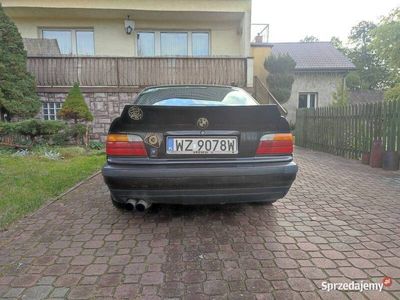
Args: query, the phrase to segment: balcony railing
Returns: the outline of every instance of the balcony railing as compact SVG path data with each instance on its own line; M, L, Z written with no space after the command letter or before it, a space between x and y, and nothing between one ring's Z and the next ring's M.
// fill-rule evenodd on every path
M75 82L79 82L81 86L96 87L122 87L179 84L208 84L246 86L247 80L247 58L221 57L193 58L189 57L153 57L149 58L129 57L28 57L28 70L35 76L38 86L44 87L63 86L72 86Z

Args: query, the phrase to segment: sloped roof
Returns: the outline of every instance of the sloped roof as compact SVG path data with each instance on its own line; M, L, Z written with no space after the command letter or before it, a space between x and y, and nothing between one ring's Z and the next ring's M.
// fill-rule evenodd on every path
M383 102L384 100L384 92L379 90L357 90L355 91L350 91L349 94L349 100L350 104L359 104L368 103Z
M31 56L59 56L61 55L58 44L56 39L45 39L27 38L23 38L24 47L27 52L28 57Z
M287 54L295 60L296 64L295 70L300 71L316 71L320 70L329 71L342 71L355 69L354 65L343 53L338 50L329 42L293 42L291 43L273 43L272 53L276 55L282 55Z

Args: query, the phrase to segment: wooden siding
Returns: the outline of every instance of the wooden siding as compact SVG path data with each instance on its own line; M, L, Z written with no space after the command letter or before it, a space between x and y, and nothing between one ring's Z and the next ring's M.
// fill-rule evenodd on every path
M173 57L169 58L161 57L148 58L126 57L117 58L113 57L28 57L28 70L35 76L38 87L49 86L72 86L75 82L79 82L81 86L115 86L120 87L180 84L208 84L246 86L246 73L247 67L245 58L218 57L208 58L181 58Z

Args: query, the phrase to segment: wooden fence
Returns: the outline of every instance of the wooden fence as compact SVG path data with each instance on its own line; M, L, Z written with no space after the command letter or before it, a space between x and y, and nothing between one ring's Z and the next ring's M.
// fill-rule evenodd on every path
M38 86L70 86L79 81L82 86L142 86L172 84L210 84L246 86L247 70L246 58L218 57L199 58L161 57L148 58L136 57L28 57L28 70L35 76Z
M392 102L361 104L342 107L323 107L315 109L299 109L296 116L295 135L296 145L330 153L350 158L358 159L363 152L370 152L373 140L381 140L386 151L400 151L400 102L396 102Z

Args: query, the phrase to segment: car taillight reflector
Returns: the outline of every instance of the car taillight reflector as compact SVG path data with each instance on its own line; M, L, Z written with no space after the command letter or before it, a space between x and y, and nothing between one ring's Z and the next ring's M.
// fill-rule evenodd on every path
M140 136L135 135L117 134L110 134L107 136L106 147L106 154L113 156L130 156L143 157L147 157L147 152L143 140Z
M281 134L267 134L261 137L256 153L258 155L291 155L293 152L293 137L291 133L283 133Z

